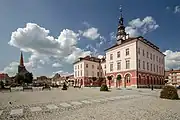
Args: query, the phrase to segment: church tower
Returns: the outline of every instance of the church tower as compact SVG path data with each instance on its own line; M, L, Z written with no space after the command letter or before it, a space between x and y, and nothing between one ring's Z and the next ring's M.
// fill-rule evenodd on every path
M20 62L18 68L18 73L23 73L27 71L24 65L23 55L21 51L20 58Z
M119 22L116 36L117 42L117 44L121 44L123 40L129 39L128 38L129 36L130 35L125 32L124 19L122 13L122 9L120 6L121 17L120 15Z

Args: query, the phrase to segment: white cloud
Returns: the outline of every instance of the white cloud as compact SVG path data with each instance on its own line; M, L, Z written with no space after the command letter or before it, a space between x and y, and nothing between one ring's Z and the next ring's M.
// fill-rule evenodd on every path
M89 28L88 29L84 31L82 35L87 38L93 40L97 39L98 37L99 39L100 34L98 33L98 29L93 27Z
M98 55L98 58L101 59L105 56L102 55Z
M62 70L60 70L52 73L54 74L51 76L53 76L57 73L61 75L61 76L72 75L74 73L65 72Z
M171 8L168 6L167 5L166 10L169 10Z
M33 69L40 68L48 64L52 63L51 65L54 63L61 61L63 62L63 66L65 64L70 64L76 60L79 56L82 56L87 55L91 53L90 51L85 51L80 48L76 47L77 43L80 38L80 34L68 29L65 29L61 31L59 36L56 38L52 36L49 35L50 31L34 23L27 23L25 27L26 28L18 28L16 31L12 32L11 39L8 43L10 45L20 49L25 52L26 52L30 53L30 57L26 63L25 63L31 71ZM12 71L11 67L16 66L12 63L3 70L7 72L8 73ZM57 67L57 64L52 65ZM17 70L17 67L13 67L16 68Z
M100 36L99 38L99 42L96 43L96 47L99 48L108 41L106 39L104 36Z
M143 35L149 32L153 31L159 27L159 26L156 22L151 16L148 16L146 17L142 20L139 18L133 20L129 22L127 27L126 28L126 32L132 37Z
M13 62L8 65L10 66L5 67L3 71L4 72L9 74L9 76L14 75L17 73L18 69L18 67L19 63L17 62Z
M95 57L97 57L99 54L98 50L90 44L86 46L86 49L89 51L91 51L91 55Z
M180 6L175 6L174 11L174 13L180 13Z
M57 67L57 68L62 66L62 64L58 63L54 63L53 62L52 67Z
M90 26L90 24L88 22L84 21L83 24L84 25L89 28Z
M175 51L167 50L163 53L166 55L165 60L165 65L167 70L170 69L180 69L180 52L179 51Z

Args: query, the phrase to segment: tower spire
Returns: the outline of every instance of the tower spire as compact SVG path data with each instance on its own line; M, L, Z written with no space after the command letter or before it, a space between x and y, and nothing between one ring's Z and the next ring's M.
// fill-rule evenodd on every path
M122 10L122 6L121 4L119 10L120 8L120 15L121 13L119 20L120 25L123 25L123 19Z
M24 66L23 54L21 50L20 61L20 66Z
M117 36L117 41L125 40L127 35L125 31L124 20L122 12L122 7L121 4L119 10L120 8L120 14L122 15L120 15L118 28L116 38Z

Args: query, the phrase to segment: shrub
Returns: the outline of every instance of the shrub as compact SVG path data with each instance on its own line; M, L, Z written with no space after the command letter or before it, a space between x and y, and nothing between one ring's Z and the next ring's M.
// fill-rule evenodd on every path
M165 86L162 90L160 94L160 98L169 99L175 100L174 99L176 100L179 99L178 95L177 90L174 86L166 85L168 86Z
M62 91L63 90L67 90L67 86L65 82L63 85Z
M106 84L102 84L104 85L101 85L100 91L108 91L108 86Z

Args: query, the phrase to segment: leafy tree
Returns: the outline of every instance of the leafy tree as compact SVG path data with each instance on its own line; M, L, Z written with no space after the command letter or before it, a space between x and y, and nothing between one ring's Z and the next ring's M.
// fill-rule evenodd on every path
M0 88L4 88L4 84L3 81L0 81L0 85L1 87Z
M15 78L15 82L19 84L22 84L24 80L24 76L20 74L17 74Z
M120 87L120 83L122 78L121 79L121 75L118 75L116 79L118 80L118 81L119 86L117 87Z
M110 89L111 85L112 76L107 76L107 78L109 81L109 87Z
M33 74L31 73L26 73L24 79L24 83L32 83L33 78Z
M96 77L92 77L93 83L94 85L94 82L98 79Z

